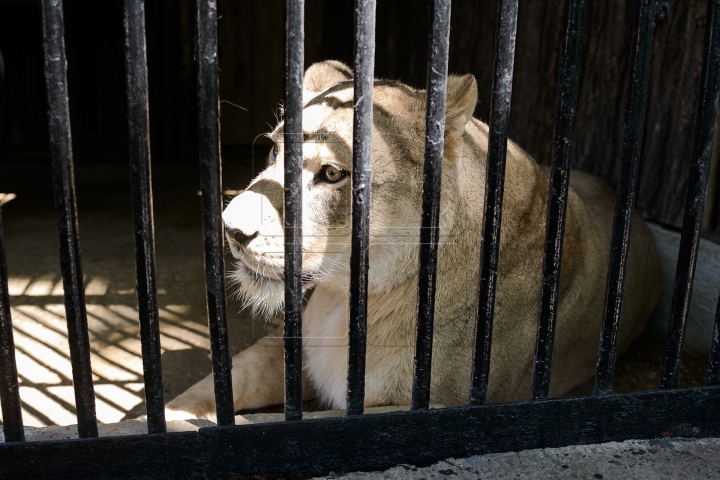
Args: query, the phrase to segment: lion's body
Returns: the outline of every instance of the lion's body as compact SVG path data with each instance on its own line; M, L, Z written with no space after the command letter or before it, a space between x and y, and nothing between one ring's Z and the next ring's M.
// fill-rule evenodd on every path
M377 82L374 92L373 168L365 405L405 405L410 404L414 356L424 133L424 93L393 82ZM303 315L304 385L307 398L314 396L329 407L344 408L347 387L348 333L349 312L347 290L350 247L350 177L331 183L318 181L328 162L345 171L351 171L353 83L347 80L347 69L330 61L310 67L306 81L308 95L303 119L305 132L322 134L304 145L305 171L303 198L304 270L315 287ZM477 95L473 77L451 77L449 82L445 150L442 179L440 235L432 365L431 403L448 406L463 405L468 399L472 354L483 212L488 126L471 117ZM498 280L490 369L489 402L529 399L545 232L548 177L522 149L508 141ZM571 172L550 395L558 397L593 376L596 362L615 194L602 181L581 172ZM283 169L280 151L276 162L227 208L224 216L233 253L243 261L234 275L249 302L274 310L281 304L282 281L271 280L265 271L282 272L282 226L275 183L282 184ZM619 342L619 353L640 333L659 296L659 268L653 240L644 222L637 215L634 220ZM234 357L233 382L236 410L283 402L283 360L281 331ZM169 404L169 410L199 416L213 416L212 383L208 377ZM282 125L270 136L279 142Z

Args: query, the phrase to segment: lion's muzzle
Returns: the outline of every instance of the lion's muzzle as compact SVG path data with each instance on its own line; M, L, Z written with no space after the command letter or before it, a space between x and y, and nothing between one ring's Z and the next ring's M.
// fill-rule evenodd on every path
M250 188L234 198L225 209L222 215L227 239L234 257L239 258L241 248L252 250L257 249L261 244L256 245L252 241L261 236L265 239L261 242L266 248L270 238L278 238L283 236L281 219L278 211L265 193ZM256 254L262 254L262 251L257 251Z

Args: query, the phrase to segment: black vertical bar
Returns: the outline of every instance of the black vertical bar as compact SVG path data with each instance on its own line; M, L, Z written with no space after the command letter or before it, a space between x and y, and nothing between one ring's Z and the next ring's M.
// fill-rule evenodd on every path
M124 16L127 95L128 105L129 147L135 244L137 289L147 413L148 433L166 433L160 339L160 334L157 296L151 168L147 69L144 0L125 0Z
M304 0L286 0L285 13L286 54L285 77L284 128L285 159L284 190L284 218L285 264L284 268L285 288L285 411L286 420L300 420L302 416L302 211L302 169L303 165L302 92L304 57Z
M6 442L21 442L25 441L18 381L18 377L15 358L15 351L11 316L9 299L7 265L5 252L1 202L0 204L0 401L3 417L3 429Z
M79 437L94 437L98 436L90 355L90 349L79 241L68 100L62 0L42 0L44 63L48 101L48 117L53 179L59 240L61 270L65 295L65 304L78 424Z
M369 228L371 197L371 142L373 115L373 98L375 43L375 22L376 0L355 0L355 46L354 69L354 96L355 100L353 131L353 165L352 180L353 190L352 223L353 232L351 244L350 277L350 315L347 407L347 415L362 415L364 408L364 401L366 342Z
M436 276L437 254L439 238L439 223L442 163L444 148L445 118L450 24L450 0L434 0L432 6L432 28L430 33L428 58L426 128L422 217L420 237L419 273L417 319L417 335L414 365L412 400L412 410L429 408Z
M699 97L686 206L680 244L667 338L659 388L677 388L688 312L690 303L707 190L709 168L711 161L718 108L718 100L720 73L720 17L718 0L708 0L708 5L700 93Z
M472 379L469 400L469 405L481 405L486 403L487 396L495 297L497 282L505 169L508 129L510 116L518 9L518 0L503 0L498 2L496 22L494 68L489 126L488 154L486 168L485 213L483 226L478 293L479 302L476 312L476 332Z
M720 385L720 298L719 298L716 311L710 354L709 359L706 377L706 385Z
M217 39L217 0L197 0L196 35L196 57L197 61L199 145L205 260L206 289L217 419L218 425L234 425L234 410L231 373L232 361L229 353L224 272L222 211L219 102Z
M558 305L561 262L568 193L570 163L572 152L581 58L582 38L584 19L584 0L566 0L563 33L559 62L557 109L548 197L546 236L543 263L543 279L541 289L538 327L531 388L533 399L547 398L549 390L555 325Z
M624 120L623 142L618 174L614 220L611 239L603 316L594 389L595 394L612 393L622 303L628 258L633 213L634 209L638 174L638 168L642 144L656 11L656 0L637 0L636 5L630 55L630 62Z

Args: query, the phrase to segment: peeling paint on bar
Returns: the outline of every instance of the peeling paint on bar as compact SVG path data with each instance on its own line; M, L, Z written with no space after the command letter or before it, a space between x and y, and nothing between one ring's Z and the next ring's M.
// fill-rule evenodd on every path
M7 265L5 251L2 215L2 209L0 205L0 399L2 410L3 430L6 441L11 442L23 442L25 438L19 392L18 375L15 357L15 347L13 335L13 329L9 299Z
M415 353L412 394L412 410L429 408L436 276L440 207L442 164L444 148L445 120L450 24L450 0L434 0L432 7L432 25L430 34L428 59L425 155L423 178L422 215L420 234L420 242L416 345Z
M215 2L208 0L197 0L196 25L196 55L197 63L199 146L200 152L202 203L204 236L206 289L217 419L219 425L234 425L234 410L231 373L232 363L229 350L224 273L224 235L221 215L223 207L221 178L218 66L217 57L217 10Z
M304 60L304 0L286 0L285 6L286 52L284 117L284 149L285 153L284 204L285 264L284 270L285 288L285 411L287 420L300 420L302 416L302 212L302 148L303 144L302 123L302 91Z
M570 168L572 153L579 80L584 19L584 0L566 0L562 43L560 53L558 80L557 114L555 127L548 199L546 233L538 318L538 326L531 389L533 399L544 399L549 395L555 326L559 298L561 262L568 195Z
M164 401L156 275L151 166L147 69L144 0L125 0L124 17L127 94L128 104L129 146L135 243L137 289L148 427L148 433L162 433L166 431Z
M353 189L352 222L352 237L350 267L350 308L347 415L359 415L363 413L364 405L368 280L369 258L369 229L371 198L371 160L372 144L374 69L375 45L375 20L376 0L355 0L355 31L354 96L355 100L353 131L353 171L351 176Z
M612 392L623 296L638 176L639 165L645 122L645 115L656 14L656 0L637 0L630 53L630 62L621 158L619 167L614 218L610 250L604 307L594 390L594 394L604 394Z
M65 297L65 303L79 433L80 437L97 437L97 425L90 355L90 350L80 251L74 180L73 161L66 73L67 67L65 56L64 37L63 4L61 0L43 0L41 5L43 24L43 45L45 53L45 73L47 90L50 145L58 231L61 267Z
M485 213L481 246L480 273L478 288L478 305L476 313L476 329L475 348L473 356L473 370L470 391L469 405L481 405L486 403L487 396L495 297L497 282L505 169L511 102L518 10L518 0L503 0L498 3L496 24L494 70L489 127L488 152L486 168L485 203Z

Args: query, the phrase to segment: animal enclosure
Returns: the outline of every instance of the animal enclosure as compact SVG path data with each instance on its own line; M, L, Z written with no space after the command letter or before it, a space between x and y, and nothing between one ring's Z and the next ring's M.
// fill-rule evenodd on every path
M678 389L678 379L706 195L720 90L720 1L708 0L703 62L690 169L690 182L660 387L657 391L622 394L613 392L616 349L644 126L653 39L658 1L636 0L616 205L594 394L587 397L548 399L570 170L573 148L585 11L584 0L566 0L559 57L558 88L542 284L538 285L539 299L537 336L530 402L491 405L486 403L500 238L504 174L516 44L518 0L500 0L497 9L484 225L478 295L472 384L466 407L432 409L429 402L444 130L427 128L424 174L417 331L411 411L364 416L364 398L370 198L370 143L375 33L375 0L355 1L354 73L356 106L354 115L352 239L347 415L341 418L302 420L302 264L301 241L302 101L304 0L286 0L285 131L285 422L236 427L231 384L224 274L217 37L218 8L214 1L198 0L196 22L197 95L208 316L218 425L193 432L167 433L160 359L160 322L154 252L144 3L140 0L125 0L126 74L139 311L148 435L99 439L76 211L61 0L42 0L43 32L55 199L79 440L25 442L15 361L6 265L0 229L0 387L6 444L0 445L0 475L16 478L48 471L57 476L90 477L122 473L131 479L152 471L155 478L218 477L239 474L315 473L381 468L404 462L419 464L453 456L625 439L669 436L703 437L720 435L720 421L713 413L720 402L720 326L716 320L705 387ZM427 126L444 124L450 26L450 0L433 0L427 64Z

